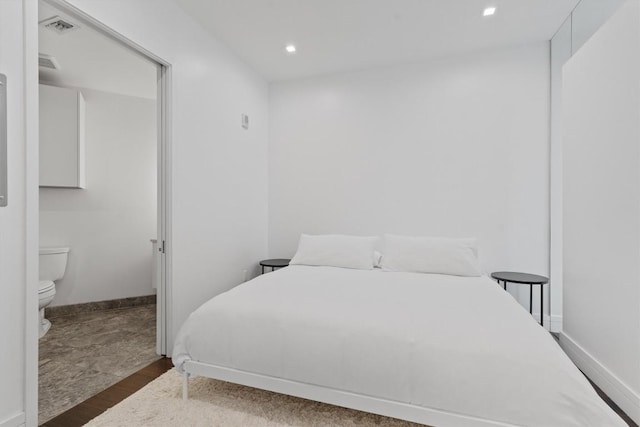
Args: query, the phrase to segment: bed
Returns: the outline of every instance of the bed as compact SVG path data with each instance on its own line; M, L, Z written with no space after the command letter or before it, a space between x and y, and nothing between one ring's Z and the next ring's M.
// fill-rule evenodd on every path
M462 277L447 275L294 265L258 277L211 299L190 315L177 336L173 356L174 363L185 379L185 399L189 376L200 375L434 426L545 426L552 427L627 426L597 395L586 379L562 351L553 338L508 293L487 277Z

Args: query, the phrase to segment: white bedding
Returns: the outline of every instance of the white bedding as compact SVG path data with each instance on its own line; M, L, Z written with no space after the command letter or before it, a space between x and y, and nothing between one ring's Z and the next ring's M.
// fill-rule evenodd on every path
M582 427L627 426L600 398L584 377L545 330L496 283L485 277L461 277L412 273L354 270L330 267L291 266L259 277L208 301L190 315L178 335L173 353L174 364L180 369L185 361L190 360L406 403L518 426Z

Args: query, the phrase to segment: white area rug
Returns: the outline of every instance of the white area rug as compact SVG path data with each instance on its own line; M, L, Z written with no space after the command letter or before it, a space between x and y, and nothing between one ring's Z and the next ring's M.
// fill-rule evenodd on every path
M155 380L136 393L87 424L92 427L113 426L194 426L232 426L255 427L298 426L320 427L325 426L355 427L366 426L395 427L417 427L417 424L325 404L201 377L190 380L190 399L186 402L182 400L182 378L175 370L171 370Z

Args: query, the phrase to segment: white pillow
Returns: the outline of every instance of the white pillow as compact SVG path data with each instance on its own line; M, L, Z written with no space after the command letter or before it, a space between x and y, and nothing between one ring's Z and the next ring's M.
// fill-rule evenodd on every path
M374 236L370 237L353 236L345 235L310 235L302 234L299 242L298 249L292 260L290 261L290 265L330 266L358 269L372 269L374 265L374 248L378 237Z
M431 237L414 237L391 235L385 234L384 239L384 248L382 260L382 268L386 271L399 271L443 274L461 276L480 276L481 272L478 261L476 239L458 239Z

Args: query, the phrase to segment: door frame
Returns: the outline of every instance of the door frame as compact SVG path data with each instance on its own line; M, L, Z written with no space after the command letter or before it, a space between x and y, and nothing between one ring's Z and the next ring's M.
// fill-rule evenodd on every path
M124 47L146 59L158 64L157 131L158 158L157 163L157 235L159 251L155 254L159 270L157 293L157 341L156 350L158 354L166 355L172 317L172 212L171 208L172 168L172 132L172 64L117 32L91 16L64 0L41 0L52 6L122 45ZM36 315L30 316L33 306L38 304L37 289L39 232L38 179L39 160L38 151L38 101L30 101L27 106L27 129L35 129L27 138L27 254L26 261L27 283L34 283L33 287L28 287L26 298L26 316L25 405L27 425L37 425L38 413L38 327ZM25 86L25 93L27 100L37 100L38 50L38 0L24 0L25 56L25 73L37 83Z
M157 260L158 275L157 296L157 334L156 351L160 356L169 354L167 347L169 330L172 320L171 265L171 223L171 154L171 119L171 66L155 61L159 64L158 73L158 83L157 110L158 114L157 125L158 150L157 159L157 178L158 194L157 205L158 209L157 220L158 251L155 255Z

